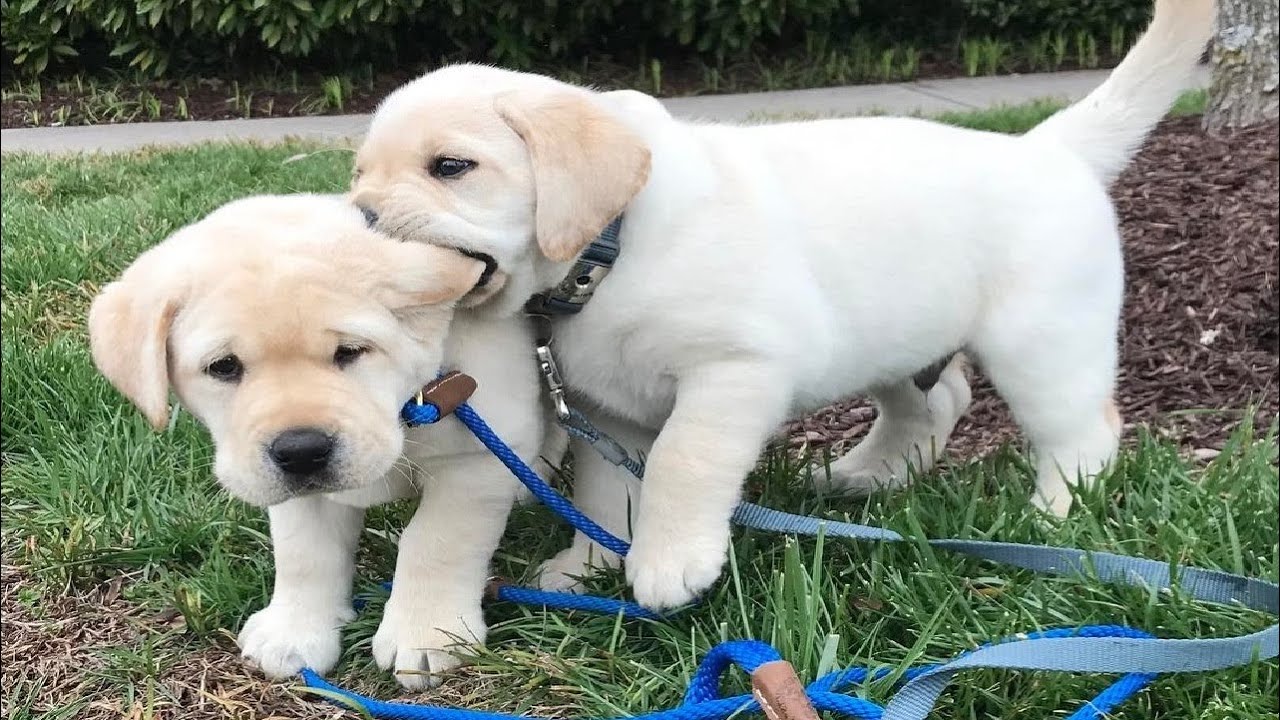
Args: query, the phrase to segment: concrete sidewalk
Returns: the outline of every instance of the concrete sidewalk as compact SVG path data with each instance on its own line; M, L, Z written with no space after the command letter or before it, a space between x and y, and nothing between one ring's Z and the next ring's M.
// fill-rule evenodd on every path
M1081 98L1104 80L1109 71L1099 70L937 80L895 84L868 85L757 93L670 98L663 101L674 115L685 118L732 122L755 121L800 116L841 116L876 113L903 114L972 110L1003 104L1016 104L1046 97L1069 101ZM270 143L295 138L343 144L364 134L369 115L350 115L242 120L162 122L88 126L0 129L0 148L4 152L116 152L154 145L177 145L216 141L232 141ZM1195 85L1206 88L1209 81L1209 68L1202 67Z

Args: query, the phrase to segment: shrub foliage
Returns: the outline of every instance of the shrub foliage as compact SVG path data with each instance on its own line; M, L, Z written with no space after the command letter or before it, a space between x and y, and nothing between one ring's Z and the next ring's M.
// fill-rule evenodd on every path
M892 41L956 46L967 37L1029 38L1048 32L1105 34L1138 29L1149 12L1150 0L721 0L0 0L5 68L32 75L58 65L87 69L129 67L158 76L170 69L283 62L292 65L337 67L356 62L384 66L448 59L487 61L520 68L597 56L624 62L646 62L651 57L692 56L714 67L744 57L796 47L835 49L858 33Z

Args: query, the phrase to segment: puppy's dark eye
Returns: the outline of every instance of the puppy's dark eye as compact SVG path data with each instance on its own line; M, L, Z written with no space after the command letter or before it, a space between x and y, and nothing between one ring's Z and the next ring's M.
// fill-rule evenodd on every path
M236 355L227 355L215 360L206 367L205 372L211 377L217 380L231 383L238 382L244 374L244 366Z
M368 351L368 348L356 345L340 345L335 351L333 357L333 363L340 368L344 368L352 363L357 359Z
M429 168L431 175L440 178L447 178L459 176L472 168L477 164L474 161L451 157L442 156L436 158L430 163Z

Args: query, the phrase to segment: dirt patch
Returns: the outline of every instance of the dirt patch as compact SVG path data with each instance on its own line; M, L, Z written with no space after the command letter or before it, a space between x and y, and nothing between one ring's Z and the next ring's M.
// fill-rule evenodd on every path
M1277 377L1280 372L1280 287L1276 284L1280 258L1280 129L1275 122L1221 139L1207 137L1199 128L1198 116L1164 122L1112 190L1121 224L1127 275L1117 399L1131 441L1139 424L1192 449L1218 449L1242 419L1238 411L1253 403L1257 409L1256 423L1264 430L1278 417ZM959 424L948 448L952 457L969 458L1020 437L1005 405L979 376L974 386L974 405ZM832 446L839 454L869 430L875 412L867 402L859 400L838 404L788 425L786 435L791 448Z
M132 576L121 575L86 592L57 596L46 594L26 570L7 561L0 565L0 682L6 710L16 707L29 708L33 717L75 708L74 713L57 716L88 720L345 720L356 715L299 689L301 681L270 681L245 665L230 635L199 638L187 632L177 610L154 612L125 599ZM342 674L343 688L393 701L465 706L501 697L501 679L466 666L455 671L442 687L424 693L386 692L386 688ZM537 707L533 711L544 717L559 716L558 707ZM121 685L132 686L132 697L122 696Z
M71 716L81 720L113 720L140 718L207 720L234 718L241 720L295 719L328 720L350 716L335 707L295 696L283 686L251 676L240 661L229 639L209 645L184 635L177 613L153 614L122 599L121 594L131 579L122 575L83 595L44 596L26 572L6 562L0 570L3 649L0 653L5 703L29 707L35 717L79 703L84 704ZM123 697L119 687L108 680L135 677L133 697ZM158 681L146 681L155 674L151 668L160 668Z
M369 113L389 93L414 76L409 73L387 73L358 85L326 90L323 79L314 78L284 88L274 83L230 82L219 79L196 79L180 81L120 82L106 88L97 86L47 83L37 92L28 87L25 91L9 90L0 105L0 128L113 124L164 121L240 119Z

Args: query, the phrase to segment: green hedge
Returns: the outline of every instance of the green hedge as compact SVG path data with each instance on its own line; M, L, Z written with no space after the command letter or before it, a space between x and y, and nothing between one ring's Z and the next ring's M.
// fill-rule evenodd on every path
M293 65L338 67L355 62L398 68L409 62L466 59L523 67L600 56L628 62L672 55L693 56L713 66L754 54L773 52L798 46L834 48L858 33L888 40L932 45L953 44L965 37L1029 37L1046 32L1091 32L1103 37L1119 27L1130 33L1141 26L1150 9L1149 0L679 0L0 0L5 70L34 74L58 65L74 68L129 67L159 75L170 69L284 62Z

